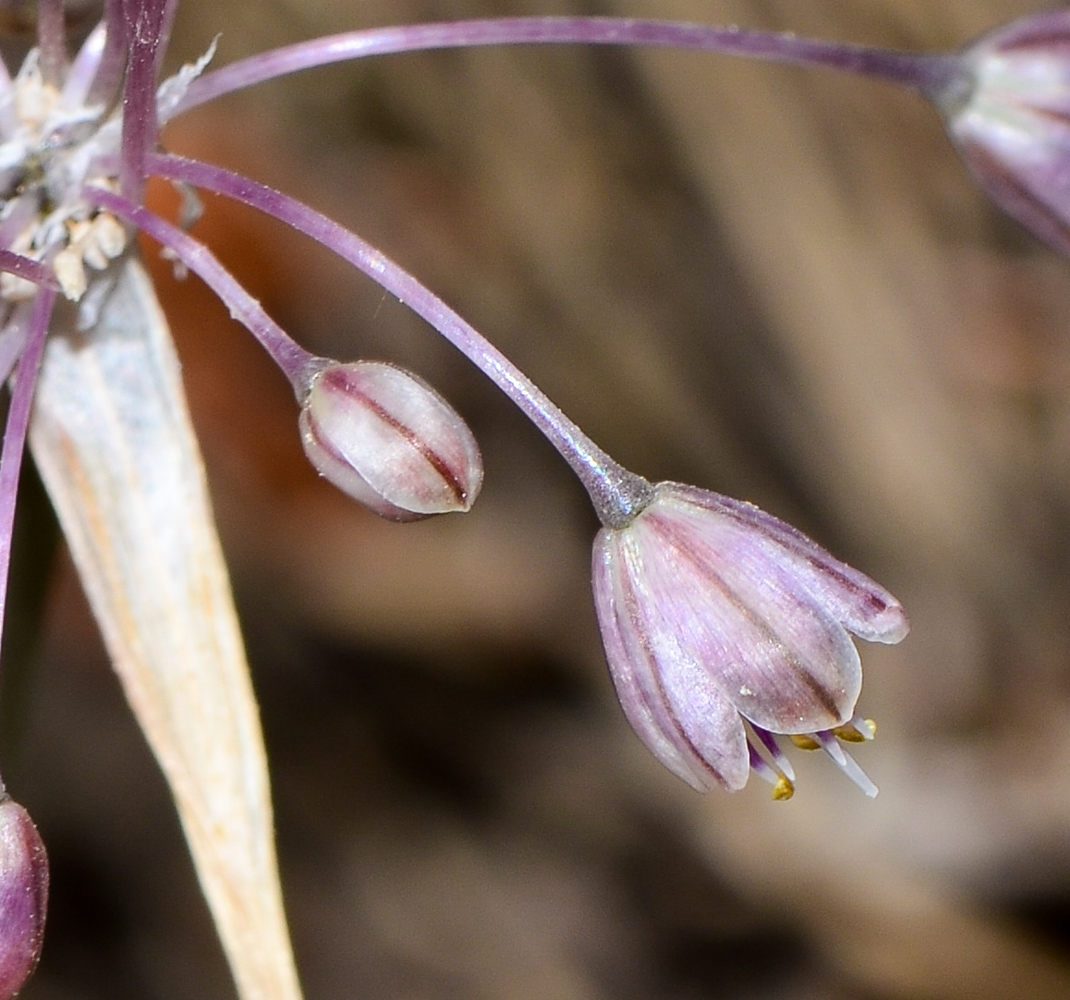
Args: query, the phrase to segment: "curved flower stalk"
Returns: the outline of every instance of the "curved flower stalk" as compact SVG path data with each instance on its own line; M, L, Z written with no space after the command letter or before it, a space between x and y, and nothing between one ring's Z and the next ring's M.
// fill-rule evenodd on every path
M163 117L177 114L225 94L268 79L330 63L371 56L441 48L515 44L602 44L689 49L833 70L881 80L915 90L933 104L945 120L950 135L976 179L1001 208L1043 240L1064 253L1070 253L1070 13L1061 10L1026 17L995 30L955 53L908 53L742 29L636 19L567 17L507 18L405 26L350 32L289 46L235 63L197 79Z

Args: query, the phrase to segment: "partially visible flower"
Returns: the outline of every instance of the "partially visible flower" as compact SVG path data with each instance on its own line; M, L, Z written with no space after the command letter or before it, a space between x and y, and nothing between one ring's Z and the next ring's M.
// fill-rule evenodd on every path
M958 54L958 72L951 75L930 95L947 120L949 131L975 177L1001 207L1040 238L1062 252L1070 254L1070 11L1062 10L1025 18L989 33Z
M37 964L41 949L47 905L49 878L47 855L38 831L25 809L0 791L0 1000L9 1000L16 995Z
M382 516L392 520L406 521L441 513L469 510L482 485L483 467L477 443L466 423L432 387L409 371L385 362L360 361L346 364L332 363L314 374L299 419L303 445L308 456L320 473L349 495Z
M804 748L825 748L868 795L877 789L835 741L871 739L874 724L854 716L861 685L861 662L849 632L871 641L897 643L909 628L900 604L872 580L835 559L800 532L750 504L678 483L656 485L652 501L624 527L602 529L595 541L593 567L596 606L612 675L625 713L644 742L661 762L699 791L719 785L733 791L744 787L751 769L774 782L778 799L793 792L792 768L776 746L775 734L790 735ZM760 755L759 746L771 756L771 764Z

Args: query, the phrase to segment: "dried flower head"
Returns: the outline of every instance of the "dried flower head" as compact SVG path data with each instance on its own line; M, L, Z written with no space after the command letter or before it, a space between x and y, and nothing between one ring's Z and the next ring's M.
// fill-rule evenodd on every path
M825 748L869 795L877 789L836 743L836 735L850 740L871 738L873 725L854 716L861 685L861 662L849 632L873 642L896 643L909 630L901 605L874 582L834 558L801 533L750 504L676 483L661 483L649 505L623 528L603 528L594 546L594 582L596 606L612 674L624 711L644 742L667 767L697 789L742 789L752 768L775 783L779 798L792 794L792 770L775 745L775 734L803 737L803 745ZM758 753L756 743L773 755L769 766Z

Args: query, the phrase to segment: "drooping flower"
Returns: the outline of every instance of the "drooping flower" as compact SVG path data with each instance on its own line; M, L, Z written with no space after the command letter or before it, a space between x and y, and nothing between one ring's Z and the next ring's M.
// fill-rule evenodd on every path
M956 71L929 95L947 119L948 130L976 179L1006 212L1055 248L1070 255L1070 11L1060 10L1022 19L989 33L961 51L956 58Z
M624 711L641 738L664 765L697 789L742 789L752 768L775 782L778 798L791 795L792 769L776 747L775 735L801 736L803 745L824 747L869 795L877 789L836 743L837 736L851 740L871 738L872 724L854 715L862 678L859 656L849 633L871 641L896 644L909 630L901 604L872 580L835 559L799 531L750 504L681 484L661 483L648 506L621 528L604 527L595 541L593 567L596 607L612 674ZM773 758L771 766L764 762L758 750L763 747Z

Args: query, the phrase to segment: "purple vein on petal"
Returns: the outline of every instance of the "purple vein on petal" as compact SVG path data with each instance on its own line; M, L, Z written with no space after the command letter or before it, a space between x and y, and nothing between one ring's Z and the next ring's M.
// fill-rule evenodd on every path
M109 31L104 20L93 29L72 61L62 88L62 105L71 110L85 108L89 103L90 92L99 72L102 60L107 50Z
M651 524L651 530L662 538L683 562L690 563L695 573L707 584L719 594L722 601L733 608L742 620L764 638L767 644L776 649L784 665L793 671L825 711L833 718L841 718L841 711L836 702L835 693L827 690L795 651L784 640L772 623L756 609L741 598L708 561L698 558L689 544L689 540L674 524L658 521Z

